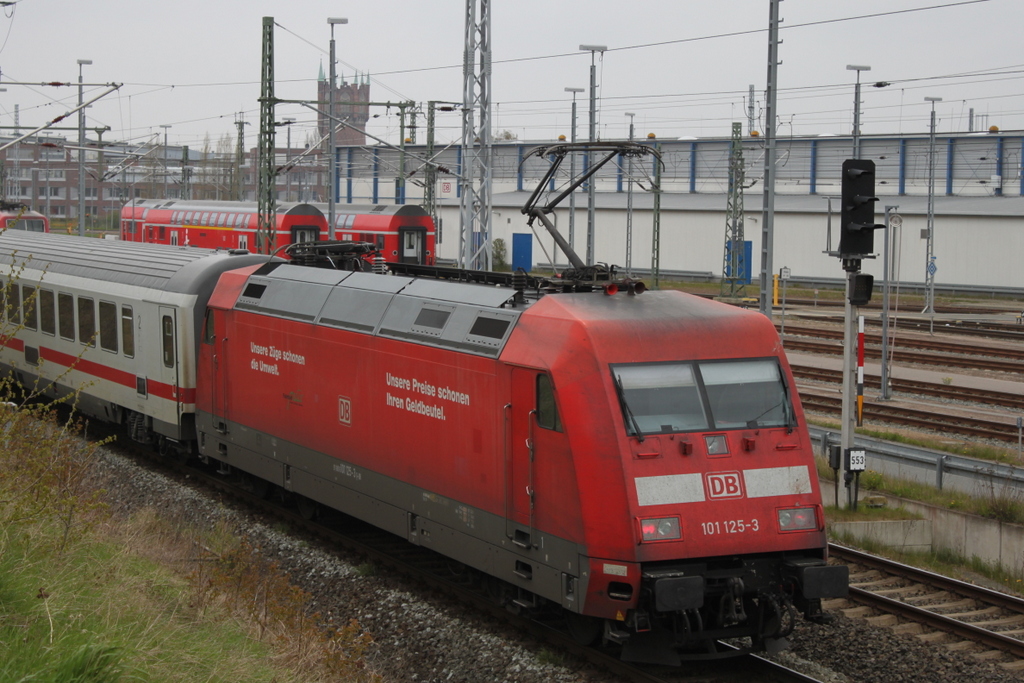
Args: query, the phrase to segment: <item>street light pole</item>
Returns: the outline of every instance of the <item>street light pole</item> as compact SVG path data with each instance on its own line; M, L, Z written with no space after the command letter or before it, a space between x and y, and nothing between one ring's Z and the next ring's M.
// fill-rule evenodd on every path
M572 121L570 141L573 143L577 143L577 111L576 94L584 92L584 88L565 87L565 92L569 92L573 94L572 107ZM570 194L569 217L569 246L575 250L574 243L575 219L575 202L576 192L574 191ZM570 182L575 181L576 169L576 155L574 151L570 156Z
M79 197L78 210L79 236L85 236L85 153L84 149L85 143L85 118L84 109L80 108L78 114L79 133L78 168L78 191ZM83 101L83 65L92 65L92 60L86 59L78 59L79 70L78 87L78 106L82 107Z
M330 62L329 71L329 93L328 112L329 140L328 144L329 158L328 222L328 236L330 240L335 240L335 206L337 178L337 171L335 141L335 124L334 111L336 82L336 66L335 49L334 26L338 24L348 24L348 18L328 18L331 32L329 58Z
M926 286L926 304L923 312L934 317L934 276L936 269L934 251L934 205L936 120L935 103L943 100L936 97L926 97L925 100L931 103L928 167L927 223L927 245L925 282Z
M872 67L864 65L847 65L846 69L856 71L857 75L856 79L854 108L853 125L853 159L860 159L860 124L861 88L860 77L862 71L870 71Z
M168 129L173 126L169 124L161 124L160 127L164 129L164 184L164 190L163 194L165 199L169 198L168 195L168 180L169 172L168 137Z
M591 52L589 116L589 143L596 143L596 53L602 53L607 50L607 46L601 45L584 45L579 46L579 50ZM595 200L596 174L588 179L588 220L586 254L586 265L592 265L594 261ZM588 152L588 165L593 162Z

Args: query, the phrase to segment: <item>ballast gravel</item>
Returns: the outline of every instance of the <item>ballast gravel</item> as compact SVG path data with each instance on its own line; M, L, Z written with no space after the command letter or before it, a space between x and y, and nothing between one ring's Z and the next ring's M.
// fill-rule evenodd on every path
M102 449L95 483L107 491L107 501L113 514L126 517L151 508L167 521L200 528L226 525L281 565L294 583L312 595L314 610L340 626L354 619L374 639L367 656L367 666L387 682L444 683L607 683L622 680L590 665L551 651L544 644L486 616L473 613L452 598L385 572L359 571L363 558L328 549L283 531L218 496L137 463L109 449ZM801 619L792 637L793 648L775 657L782 663L828 683L956 682L991 683L1024 680L1023 676L962 654L839 615L828 625L808 624Z

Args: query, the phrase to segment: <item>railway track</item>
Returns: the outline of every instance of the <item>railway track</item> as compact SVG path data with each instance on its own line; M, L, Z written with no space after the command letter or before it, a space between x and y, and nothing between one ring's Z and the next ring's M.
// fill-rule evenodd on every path
M1024 362L1016 360L998 360L994 358L987 358L952 356L955 351L951 348L945 353L925 353L896 349L891 356L895 362L917 364L945 368L952 366L967 368L991 370L1017 375L1024 374ZM842 356L843 347L839 343L815 341L806 339L795 339L790 337L787 329L787 337L782 341L787 351L802 351L822 355ZM881 359L881 349L869 347L865 349L865 358Z
M903 346L912 347L917 350L927 350L941 353L988 357L1004 360L1011 360L1024 361L1024 349L1016 348L1007 346L995 347L977 344L966 344L915 336L901 338L899 343ZM815 327L799 327L788 326L787 334L794 334L807 337L842 340L844 336L843 330ZM881 345L881 334L865 334L865 344ZM897 354L902 350L896 349Z
M864 402L864 418L941 432L968 435L1006 442L1016 443L1018 436L1017 427L1013 424L952 415L948 415L932 410L917 410L879 403ZM828 396L802 391L800 397L804 408L831 414L840 415L842 400L839 396Z
M991 590L830 543L830 555L851 565L850 601L893 616L895 620L875 619L876 624L886 623L897 632L913 634L925 641L949 643L950 638L973 642L987 652L974 653L981 658L993 658L997 653L1014 658L1004 667L1019 669L1024 667L1024 599ZM842 610L849 616L864 616L863 607ZM836 609L840 600L830 606Z
M933 332L941 334L950 334L1016 341L1024 341L1024 325L1016 323L1011 324L987 321L957 321L953 324L946 324L932 325L928 320L899 318L889 322L892 330ZM843 325L843 318L839 315L815 315L813 320L839 325ZM873 317L865 318L865 324L870 327L881 328L881 320ZM794 317L802 317L799 312Z
M902 379L890 379L892 391L950 400L962 401L966 400L988 406L994 405L1024 411L1024 396L1016 393L992 391L974 388ZM797 378L816 381L840 384L842 377L841 371L824 368L793 365L791 369ZM876 375L865 375L865 385L877 389L881 388L881 378Z

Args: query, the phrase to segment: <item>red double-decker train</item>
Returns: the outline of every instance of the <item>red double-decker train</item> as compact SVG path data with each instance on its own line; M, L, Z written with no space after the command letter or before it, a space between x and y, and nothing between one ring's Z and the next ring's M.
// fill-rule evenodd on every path
M267 252L258 241L259 223L258 205L251 202L156 200L140 200L122 207L120 236L125 241ZM362 205L340 204L335 206L335 238L341 240L372 243L387 261L426 265L434 265L436 252L436 233L432 218L419 205ZM277 205L273 246L275 252L294 243L329 240L330 236L327 204L282 203Z

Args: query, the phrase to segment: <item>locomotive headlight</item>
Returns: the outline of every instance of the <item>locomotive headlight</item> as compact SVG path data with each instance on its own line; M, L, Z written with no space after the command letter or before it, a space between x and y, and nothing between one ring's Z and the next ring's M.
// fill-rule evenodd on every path
M782 509L778 510L778 518L780 531L797 531L812 530L818 528L816 512L815 507Z
M640 519L642 542L656 541L679 539L681 536L679 519L675 517L662 518Z

